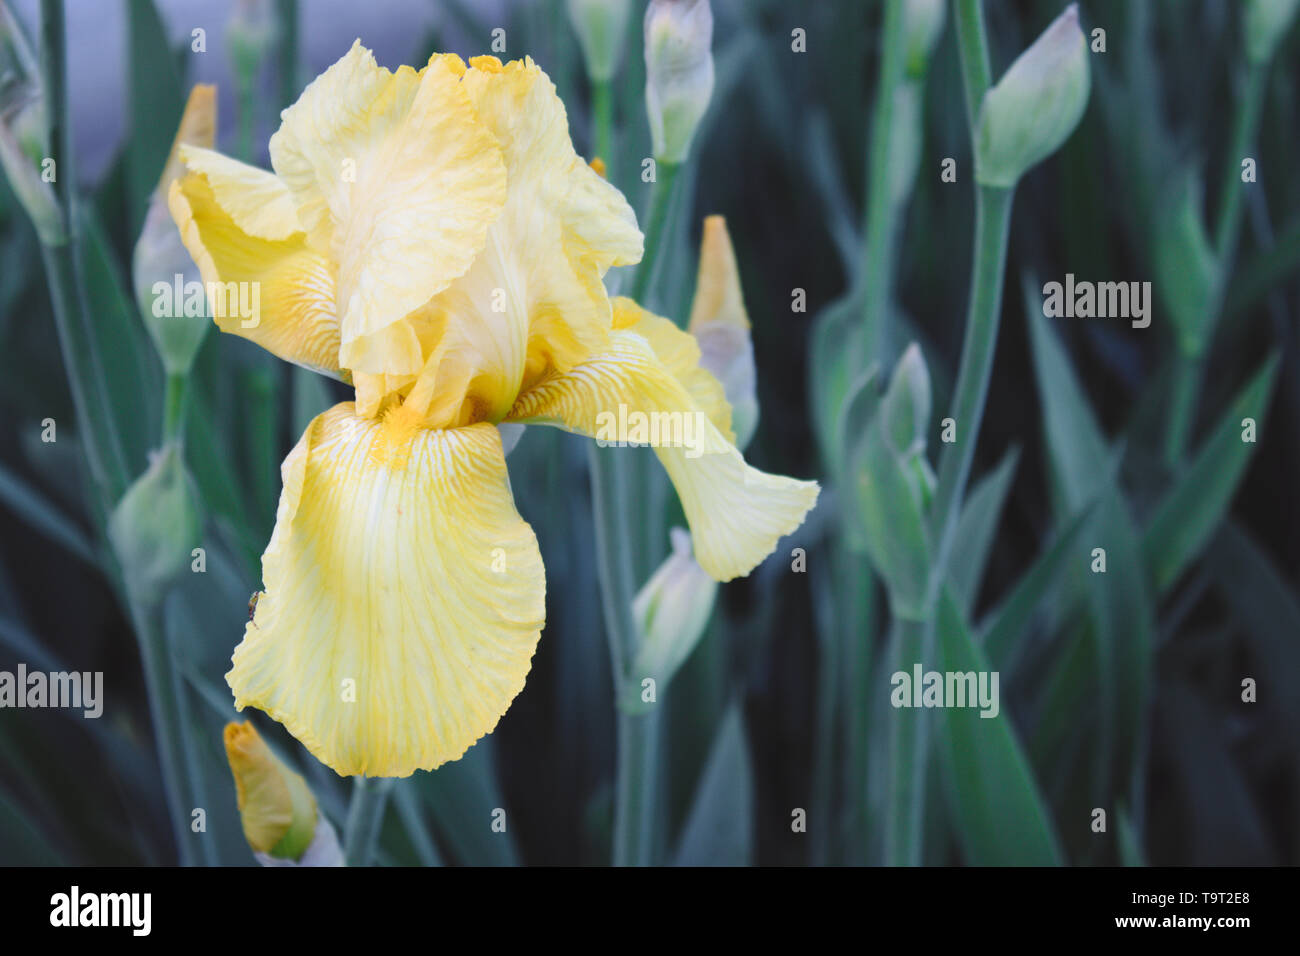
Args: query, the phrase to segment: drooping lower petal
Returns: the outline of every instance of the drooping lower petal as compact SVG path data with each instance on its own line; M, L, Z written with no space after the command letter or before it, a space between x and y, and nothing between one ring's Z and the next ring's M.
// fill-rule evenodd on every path
M452 430L425 430L397 415L364 420L345 402L316 417L282 467L284 484L274 533L263 559L264 589L227 677L239 708L254 705L281 722L319 759L342 775L404 776L457 758L496 724L524 684L544 620L544 572L534 533L514 509L498 429L485 423Z
M506 420L552 425L585 435L615 441L649 441L676 488L692 531L698 563L713 577L723 582L747 574L772 551L780 538L796 529L818 498L817 483L768 474L746 464L738 450L726 440L708 414L701 410L680 380L658 359L645 338L627 330L611 331L609 350L563 373L555 373L521 396Z

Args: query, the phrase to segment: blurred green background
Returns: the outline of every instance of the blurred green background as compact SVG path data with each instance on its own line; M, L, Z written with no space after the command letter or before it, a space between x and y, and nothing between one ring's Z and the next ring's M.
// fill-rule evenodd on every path
M1292 29L1257 80L1242 62L1242 4L1220 0L1088 0L1080 9L1084 30L1105 29L1107 50L1090 54L1093 84L1085 118L1063 147L1021 181L1014 207L994 368L953 563L966 641L1001 672L1002 712L995 721L937 724L925 780L924 863L1271 864L1300 862L1300 574L1300 514L1290 505L1300 471L1297 327L1300 212L1297 33ZM869 560L854 549L836 447L854 427L850 331L864 313L863 238L884 3L714 0L716 87L671 214L665 264L646 305L681 322L690 308L702 217L724 214L735 245L753 333L762 420L746 458L764 470L822 480L824 498L808 522L749 577L724 586L708 630L664 699L659 861L779 864L880 863L888 841L890 607ZM103 536L104 504L90 492L36 235L8 187L0 185L0 667L105 672L106 710L98 721L71 711L0 710L0 863L154 864L177 862L136 639ZM380 838L381 863L604 863L610 859L615 770L615 716L597 585L585 442L532 428L508 460L519 511L536 528L547 570L547 625L526 687L494 733L458 762L398 784ZM202 347L188 404L186 456L204 499L207 572L181 576L159 616L195 747L189 755L208 825L196 861L249 865L219 731L234 715L222 675L241 635L279 493L279 464L313 414L348 395L266 357L247 342L213 332ZM96 340L131 477L143 471L161 429L163 376L130 291L130 255L190 85L231 60L216 31L237 5L68 2L69 37L92 37L100 17L120 25L124 47L98 52L119 76L128 133L118 148L83 137L78 144L108 157L83 188L82 256ZM888 371L909 341L919 342L935 390L928 444L936 456L962 347L971 266L975 185L952 15L920 81L916 185L898 213L885 340L871 359ZM531 55L557 83L580 154L593 154L589 83L563 0L484 3L372 4L381 64L423 63L429 52L487 53L493 28L506 28L508 57ZM1190 183L1193 214L1214 224L1240 159L1230 148L1252 82L1259 82L1258 182L1242 189L1241 240L1222 272L1223 302L1203 356L1185 453L1164 454L1179 372L1173 314L1197 278L1174 233L1180 184ZM219 90L222 150L236 153L240 122L252 122L253 161L263 165L278 110L351 44L356 32L322 4L301 0L296 45L269 50L245 117L229 84ZM613 92L616 141L608 172L643 220L651 196L639 163L648 153L640 2L635 3ZM1153 323L1143 330L1112 319L1043 319L1039 289L1069 272L1085 280L1154 282ZM994 79L1063 9L1057 0L989 0L984 5ZM267 717L244 713L299 765L327 815L341 828L349 790ZM207 61L190 52L189 23L211 23ZM1108 574L1089 572L1092 548L1107 548ZM1259 420L1257 444L1239 440L1245 416ZM957 159L957 183L940 181L943 158ZM489 829L495 807L508 809L506 834ZM1242 702L1242 679L1258 681L1258 702ZM40 441L44 418L57 420L57 442ZM806 549L806 572L791 571L793 547ZM1092 832L1095 807L1107 810L1107 831ZM791 829L795 809L807 810L807 833ZM807 52L792 51L794 29L806 30Z

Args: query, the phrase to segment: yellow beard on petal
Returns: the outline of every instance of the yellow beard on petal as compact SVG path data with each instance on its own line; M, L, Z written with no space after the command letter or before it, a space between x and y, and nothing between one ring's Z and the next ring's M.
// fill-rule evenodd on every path
M381 465L400 470L406 467L416 434L422 427L423 414L404 403L395 403L388 406L381 415L381 427L370 452L375 465Z

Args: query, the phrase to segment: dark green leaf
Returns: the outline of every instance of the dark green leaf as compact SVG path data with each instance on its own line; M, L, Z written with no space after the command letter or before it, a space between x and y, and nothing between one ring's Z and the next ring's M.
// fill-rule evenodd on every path
M693 807L683 829L675 860L678 866L743 866L751 863L753 835L753 782L741 711L734 703L724 716L698 787Z

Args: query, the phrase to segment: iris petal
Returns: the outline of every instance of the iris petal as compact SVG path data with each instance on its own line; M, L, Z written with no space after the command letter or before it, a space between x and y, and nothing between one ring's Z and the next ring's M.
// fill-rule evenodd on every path
M436 348L426 353L427 363L411 400L428 408L430 425L453 425L474 420L498 420L507 413L521 389L551 369L565 370L605 346L612 310L602 279L609 267L639 261L643 242L633 213L623 196L575 153L569 133L567 114L549 78L528 59L503 65L492 56L473 59L462 81L480 120L501 145L510 190L501 215L489 229L485 247L468 271L431 302L424 315L444 331Z
M256 706L280 721L319 759L343 775L403 776L459 758L476 740L493 729L524 684L544 620L544 573L535 535L514 509L498 429L486 424L439 431L417 428L395 416L364 420L345 402L316 417L282 467L284 484L274 533L263 559L264 591L227 676L239 707Z
M689 393L696 407L704 412L727 440L735 444L731 426L732 410L726 398L723 384L701 364L702 352L695 336L678 328L671 320L650 313L628 297L616 297L613 302L613 324L615 329L626 329L644 337L656 356Z
M778 540L798 527L819 496L817 483L768 474L751 467L700 408L680 380L656 356L646 339L626 329L611 332L609 350L563 373L553 374L520 397L507 420L552 425L591 437L600 434L602 417L630 417L635 413L693 416L694 438L681 445L658 444L653 448L676 488L691 529L697 561L712 577L723 582L747 574L775 549Z
M343 366L356 371L401 375L418 373L424 361L418 338L403 320L466 271L483 248L488 226L499 215L506 196L506 171L494 137L477 118L459 76L464 67L455 57L435 56L420 73L405 66L393 74L377 65L372 54L358 44L308 86L298 101L282 113L282 126L269 142L273 167L294 195L310 244L337 263Z
M325 374L347 379L339 365L339 330L335 309L335 287L330 263L306 245L302 231L277 241L247 233L218 200L205 174L191 173L172 185L168 205L187 249L194 260L205 283L222 289L225 307L212 309L214 319L222 331L245 337L283 359ZM247 317L231 305L230 289L247 305L257 305Z

